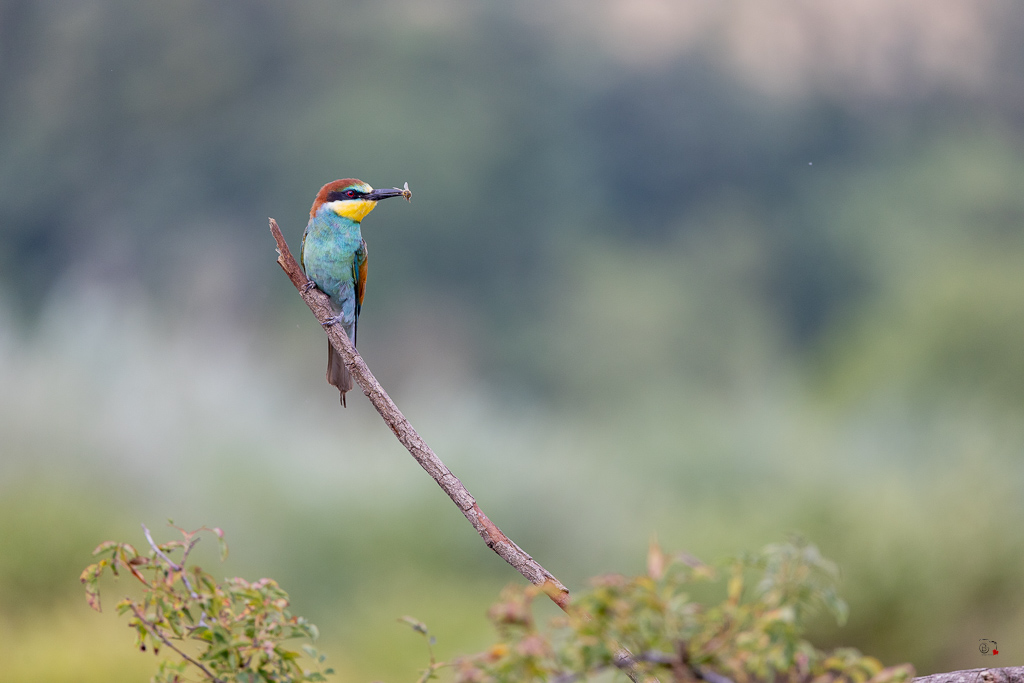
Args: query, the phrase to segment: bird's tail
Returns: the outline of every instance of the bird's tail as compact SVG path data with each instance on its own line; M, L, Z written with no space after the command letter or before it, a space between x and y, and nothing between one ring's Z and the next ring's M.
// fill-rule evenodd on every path
M340 393L340 400L342 407L346 406L345 393L353 388L353 380L351 375L345 366L340 355L329 342L328 346L329 350L328 364L326 376L329 383L339 389Z

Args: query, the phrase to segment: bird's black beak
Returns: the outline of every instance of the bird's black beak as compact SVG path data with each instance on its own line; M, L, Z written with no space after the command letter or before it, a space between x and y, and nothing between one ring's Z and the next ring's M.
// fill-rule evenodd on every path
M411 192L408 188L408 184L407 183L405 189L394 188L380 189L375 189L364 197L370 200L377 201L388 198L402 196L407 199L411 199Z

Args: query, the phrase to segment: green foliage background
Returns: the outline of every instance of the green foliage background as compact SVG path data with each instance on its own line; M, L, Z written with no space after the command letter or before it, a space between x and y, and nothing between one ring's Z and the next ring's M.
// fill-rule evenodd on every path
M411 183L413 205L384 205L366 221L372 264L360 340L364 357L419 429L501 527L572 588L602 572L639 573L650 536L708 560L764 545L798 529L840 565L851 619L841 631L823 621L811 637L819 647L854 646L891 664L910 660L921 673L993 663L975 650L979 637L998 640L1005 665L1022 652L1022 451L1024 447L1024 49L1017 45L1024 13L1015 3L899 0L847 17L838 3L810 17L799 2L695 4L535 2L172 3L1 0L0 5L0 652L4 681L143 680L153 669L151 655L133 653L123 624L90 611L79 594L78 571L98 540L136 536L139 522L220 525L234 542L224 575L276 578L323 634L320 644L343 680L410 680L422 662L421 642L394 618L412 613L432 626L442 660L492 642L484 611L514 574L487 550L361 399L343 413L322 377L323 336L276 266L265 217L274 215L296 245L314 192L325 181L354 174L378 187Z

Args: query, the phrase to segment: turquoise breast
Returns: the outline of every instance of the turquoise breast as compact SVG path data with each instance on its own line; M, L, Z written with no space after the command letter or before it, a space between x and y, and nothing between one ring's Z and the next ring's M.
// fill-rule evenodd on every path
M355 297L353 264L356 252L362 241L360 224L340 216L323 207L308 223L304 234L302 248L302 261L307 277L314 281L319 289L328 295L336 312L344 315L346 330L351 333L350 328L355 319L354 315Z

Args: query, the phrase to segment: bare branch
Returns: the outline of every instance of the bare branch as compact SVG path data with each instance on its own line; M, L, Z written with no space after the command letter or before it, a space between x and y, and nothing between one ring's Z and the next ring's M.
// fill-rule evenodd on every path
M614 666L620 670L634 683L640 683L640 675L637 671L635 665L635 661L631 654L624 647L614 654L612 659Z
M1024 683L1024 665L1014 667L965 670L934 674L913 679L913 683Z
M172 570L181 574L182 581L188 590L193 599L199 599L199 596L192 586L184 570L184 564L188 554L199 539L197 538L189 543L185 549L182 564L175 563L168 555L163 552L155 542L150 531L144 523L142 526L145 536L149 544L156 554L168 564Z
M167 563L170 568L175 571L182 571L182 566L174 562L168 555L163 552L155 542L150 531L146 525L142 523L143 530L148 543L156 554Z
M341 356L348 370L392 431L418 463L437 483L457 506L488 546L534 585L543 587L547 595L564 610L570 601L568 589L529 555L510 539L484 514L473 497L422 439L374 377L339 325L324 327L331 344ZM312 285L291 253L275 220L270 218L270 229L277 243L278 257L277 261L321 324L334 317L327 295Z
M222 679L216 676L200 662L189 655L174 645L155 624L147 620L134 604L131 604L132 611L138 620L146 626L149 631L154 634L168 647L179 655L189 663L195 666L203 672L208 678L217 683L223 683Z

